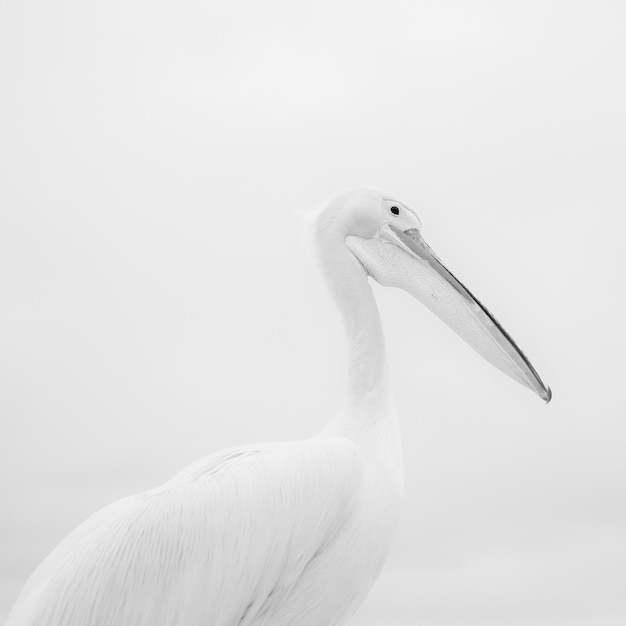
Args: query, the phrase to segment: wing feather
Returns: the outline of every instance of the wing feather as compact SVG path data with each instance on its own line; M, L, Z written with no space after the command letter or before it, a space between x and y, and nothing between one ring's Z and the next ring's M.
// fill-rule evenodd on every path
M56 547L29 579L9 618L7 626L127 626L227 625L247 623L272 598L278 598L291 590L309 562L321 551L353 513L361 479L361 461L353 443L345 439L333 438L232 448L199 460L156 489L115 502L89 518Z

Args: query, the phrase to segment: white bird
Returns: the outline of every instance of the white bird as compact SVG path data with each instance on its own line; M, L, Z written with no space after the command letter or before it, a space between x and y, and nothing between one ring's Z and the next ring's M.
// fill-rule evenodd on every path
M382 568L398 520L403 491L402 453L397 419L388 383L384 341L377 307L368 279L403 289L427 306L490 362L549 402L551 394L527 359L493 317L441 263L421 238L421 221L410 208L388 194L374 190L350 191L331 202L316 220L315 235L321 267L333 299L343 317L348 343L347 391L343 405L321 433L310 440L242 446L212 454L194 463L158 488L115 502L93 515L65 538L30 576L8 619L7 626L322 626L343 624L362 602Z

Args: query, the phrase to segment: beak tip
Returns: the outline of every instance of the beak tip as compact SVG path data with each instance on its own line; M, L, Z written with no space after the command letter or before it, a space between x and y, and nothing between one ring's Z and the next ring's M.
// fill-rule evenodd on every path
M546 385L544 394L542 394L542 398L546 402L544 403L549 404L552 398L552 392L550 387Z

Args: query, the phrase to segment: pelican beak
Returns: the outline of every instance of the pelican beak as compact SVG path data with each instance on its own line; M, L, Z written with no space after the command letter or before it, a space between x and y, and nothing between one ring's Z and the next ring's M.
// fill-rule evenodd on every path
M385 224L374 238L368 239L350 236L346 240L346 244L372 277L382 285L397 287L409 293L428 308L489 362L501 371L533 391L547 403L551 398L551 390L543 382L530 362L510 336L493 316L443 264L426 243L417 229L402 231L389 224Z

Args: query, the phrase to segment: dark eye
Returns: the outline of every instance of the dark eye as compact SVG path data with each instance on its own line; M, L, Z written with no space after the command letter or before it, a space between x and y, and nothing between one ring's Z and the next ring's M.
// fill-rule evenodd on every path
M391 206L390 209L391 213L397 216L399 215L400 211L398 207L396 206Z

